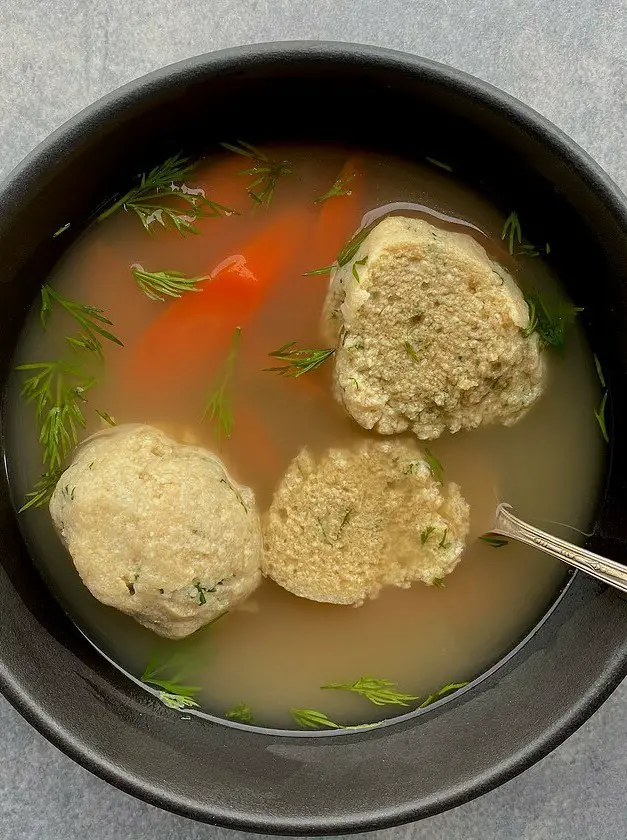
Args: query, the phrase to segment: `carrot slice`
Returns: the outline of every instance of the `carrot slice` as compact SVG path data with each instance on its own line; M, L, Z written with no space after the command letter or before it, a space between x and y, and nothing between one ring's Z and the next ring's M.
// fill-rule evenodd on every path
M311 221L311 209L293 206L276 216L236 254L222 261L209 280L199 283L199 293L189 293L171 303L152 323L133 348L129 360L128 375L135 388L171 387L174 383L184 383L200 376L204 382L220 361L236 326L243 326L251 318L274 283L295 257L305 237Z
M364 189L363 162L356 158L351 158L345 164L337 178L344 179L354 175L345 187L351 191L348 195L336 196L326 199L321 206L313 240L311 269L329 265L334 261L338 253L359 226L363 213L363 195Z

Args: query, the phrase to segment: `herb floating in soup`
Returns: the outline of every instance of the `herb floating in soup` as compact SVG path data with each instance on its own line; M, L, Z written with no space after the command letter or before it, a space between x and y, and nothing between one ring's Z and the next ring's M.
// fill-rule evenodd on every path
M580 309L567 299L551 269L555 248L525 240L525 214L501 212L456 176L456 167L433 158L420 162L312 147L261 147L238 139L204 161L175 155L130 182L68 251L45 282L18 347L6 418L9 476L25 537L54 594L90 639L175 714L213 714L234 725L358 733L396 715L427 708L455 693L517 643L540 617L564 581L563 566L531 549L488 534L497 502L507 499L527 518L588 527L593 499L602 467L609 385L577 322ZM81 221L60 219L57 233L77 230Z

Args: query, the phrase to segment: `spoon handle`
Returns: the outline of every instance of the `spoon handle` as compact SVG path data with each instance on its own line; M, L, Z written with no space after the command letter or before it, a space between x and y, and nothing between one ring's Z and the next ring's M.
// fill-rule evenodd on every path
M491 532L527 544L555 557L563 562L584 572L598 580L627 594L627 566L606 558L551 535L521 520L512 513L509 505L499 504L496 511L495 524Z

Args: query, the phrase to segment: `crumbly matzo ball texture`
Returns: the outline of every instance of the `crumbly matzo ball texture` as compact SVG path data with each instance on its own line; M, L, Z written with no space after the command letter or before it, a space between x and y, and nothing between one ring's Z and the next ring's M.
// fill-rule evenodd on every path
M366 237L353 261L333 272L325 309L325 332L338 346L335 358L335 390L337 398L360 425L386 435L411 430L419 439L435 439L446 429L452 432L495 423L513 425L543 393L544 367L537 334L524 335L530 319L527 304L512 277L469 235L440 229L420 219L392 216L381 221Z
M232 482L219 458L203 448L177 443L152 426L120 426L95 436L78 449L73 462L60 478L50 503L52 519L85 585L97 599L126 613L159 635L171 638L186 637L248 596L260 583L261 529L252 491Z
M431 584L449 574L460 561L469 527L469 508L455 483L438 484L419 448L412 440L366 441L354 450L331 449L317 459L305 448L292 462L277 491L264 521L264 549L263 572L277 583L296 595L318 601L359 606L367 598L375 598L384 586L408 587L415 581Z

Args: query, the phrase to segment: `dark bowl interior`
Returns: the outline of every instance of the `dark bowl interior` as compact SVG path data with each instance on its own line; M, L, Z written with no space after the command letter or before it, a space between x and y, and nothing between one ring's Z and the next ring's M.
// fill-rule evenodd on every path
M226 826L272 833L338 833L386 826L430 815L479 795L516 774L552 749L591 714L627 672L627 612L624 601L590 579L577 575L552 610L516 652L463 693L417 716L384 728L335 737L319 734L295 738L231 728L196 718L185 722L121 675L92 649L49 595L24 548L3 477L0 483L0 688L22 714L60 748L89 769L128 792L184 815ZM103 202L136 175L174 152L206 151L207 145L224 139L321 141L381 149L411 157L433 156L448 161L499 203L506 215L514 206L551 238L557 268L572 298L585 309L583 321L610 383L610 428L620 429L627 420L625 376L627 355L627 220L624 200L609 178L573 143L536 113L489 86L441 65L397 53L357 46L303 43L252 47L213 54L177 64L131 84L79 115L38 148L3 185L0 203L0 351L3 380L25 313L50 268ZM627 445L621 435L613 435L611 461L590 547L620 560L625 557ZM53 240L52 233L69 220L73 225L65 236Z

